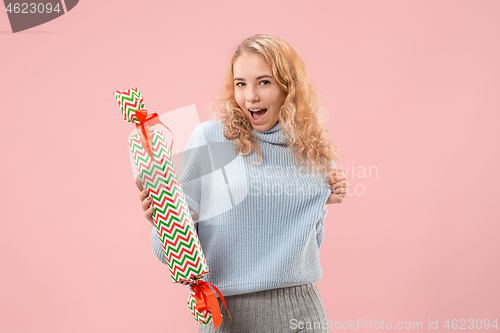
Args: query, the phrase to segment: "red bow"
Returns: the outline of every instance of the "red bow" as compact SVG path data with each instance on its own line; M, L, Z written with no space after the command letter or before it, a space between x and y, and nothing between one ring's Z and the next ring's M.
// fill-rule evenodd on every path
M150 126L155 126L153 125L159 124L163 125L167 130L169 130L172 135L172 139L170 147L170 152L172 155L173 139L173 134L171 130L161 122L157 113L147 115L147 110L144 109L135 111L135 115L139 123L136 124L136 128L139 134L141 141L142 145L151 158L154 159L152 149L151 135L151 131Z
M201 313L209 309L212 315L215 331L218 327L222 321L222 317L220 312L219 305L217 298L213 290L209 286L213 287L218 294L222 301L226 310L229 315L231 322L232 320L231 315L227 309L226 304L224 298L219 290L213 285L207 282L201 280L197 280L195 284L190 284L190 289L195 292L195 303L197 311Z

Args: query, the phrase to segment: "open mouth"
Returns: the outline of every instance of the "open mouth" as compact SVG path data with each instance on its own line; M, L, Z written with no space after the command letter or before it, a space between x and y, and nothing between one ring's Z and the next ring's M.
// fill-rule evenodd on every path
M249 113L250 112L253 119L258 120L262 119L267 111L267 109L256 109L259 111L253 111L249 109ZM255 110L254 108L253 110Z

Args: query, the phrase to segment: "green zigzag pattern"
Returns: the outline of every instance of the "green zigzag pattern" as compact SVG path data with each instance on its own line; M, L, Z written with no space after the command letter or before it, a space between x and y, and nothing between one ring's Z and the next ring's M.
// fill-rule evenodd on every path
M208 270L205 259L190 216L187 207L176 173L172 172L173 166L168 149L162 131L152 129L152 136L154 160L147 154L140 143L139 135L132 135L129 140L129 146L141 179L145 179L146 175L151 178L154 174L153 180L146 180L144 185L147 189L158 191L161 184L171 185L171 189L162 188L158 194L150 194L155 204L154 214L155 222L160 238L169 266L173 280L180 283L189 284L193 275L207 274ZM174 199L178 195L173 204L167 200L161 205L162 201L166 198ZM194 264L201 255L200 263L196 266ZM188 242L179 240L181 236L189 240ZM169 211L169 215L165 222L165 216ZM162 161L161 166L156 161ZM162 228L171 229L161 231ZM193 254L187 253L194 250ZM180 257L177 260L174 255Z
M139 90L135 86L136 92L131 89L124 91L116 91L120 93L114 93L115 97L119 103L124 120L131 122L136 122L135 113L137 111L145 108L144 104L142 100L142 95ZM137 108L133 108L133 107L129 105L125 108L126 101L133 104L135 100L139 100Z
M152 130L153 153L154 161L150 161L150 156L145 151L141 144L138 135L129 137L129 149L134 158L134 162L145 188L156 192L162 182L166 183L172 193L163 188L157 195L151 195L155 204L154 216L158 234L162 227L169 228L171 235L167 230L162 231L163 235L160 239L164 249L172 279L182 284L189 284L204 277L209 270L198 238L194 228L191 216L188 212L183 193L178 180L164 136L162 131ZM125 121L138 123L134 112L145 108L141 92L136 87L124 92L118 90L114 94L120 106ZM187 304L196 322L206 325L213 320L209 310L200 313L196 308L193 291L189 293ZM176 194L175 204L165 201L166 206L161 209L160 205L165 197L175 198ZM180 235L189 236L188 242L183 241L173 242ZM161 216L166 214L169 209L172 210L167 221L163 221ZM180 255L180 260L167 256L171 252ZM197 259L201 259L198 266L194 267L188 263L196 263ZM192 256L182 249L194 250ZM154 179L145 181L146 177L151 178L154 174ZM176 269L176 274L171 273ZM172 242L177 246L171 246Z

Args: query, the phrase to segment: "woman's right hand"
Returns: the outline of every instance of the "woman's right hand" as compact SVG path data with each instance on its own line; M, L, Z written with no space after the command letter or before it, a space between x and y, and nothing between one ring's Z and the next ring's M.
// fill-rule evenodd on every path
M153 213L153 209L151 206L152 201L151 197L148 196L147 192L148 191L143 189L141 179L137 177L135 182L137 187L141 192L139 196L140 201L141 200L142 204L143 214L146 219L153 225L151 226L155 226L152 215Z

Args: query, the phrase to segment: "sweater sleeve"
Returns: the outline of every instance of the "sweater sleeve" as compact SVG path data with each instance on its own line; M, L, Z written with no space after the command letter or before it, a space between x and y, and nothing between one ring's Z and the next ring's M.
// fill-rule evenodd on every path
M205 123L201 123L194 130L183 154L182 161L182 169L179 179L184 195L187 204L193 220L196 230L198 230L198 220L201 195L201 178L203 175L204 164L199 161L209 161L209 155L204 132ZM162 263L167 264L164 252L156 228L152 227L152 245L154 254Z
M165 255L159 238L158 233L155 227L153 227L152 230L152 243L153 251L158 260L164 264L168 263L165 257Z

